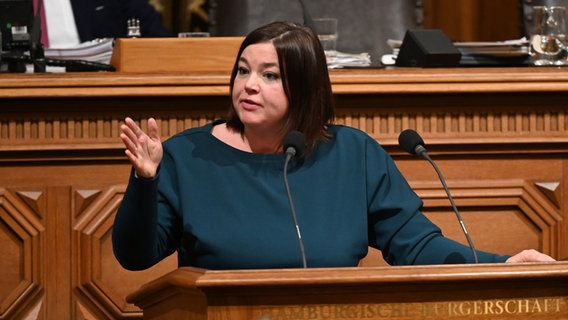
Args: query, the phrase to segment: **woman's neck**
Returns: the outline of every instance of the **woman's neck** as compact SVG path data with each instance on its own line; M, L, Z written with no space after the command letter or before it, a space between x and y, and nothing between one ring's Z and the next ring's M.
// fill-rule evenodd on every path
M253 130L244 130L246 131L242 134L242 138L245 144L247 144L250 148L251 152L256 153L266 153L270 154L282 152L282 138L277 134L272 133L254 132L250 132Z
M282 146L281 146L283 135L277 132L270 132L247 129L242 133L229 128L223 123L213 127L212 133L215 137L234 148L248 152L269 154L282 153Z

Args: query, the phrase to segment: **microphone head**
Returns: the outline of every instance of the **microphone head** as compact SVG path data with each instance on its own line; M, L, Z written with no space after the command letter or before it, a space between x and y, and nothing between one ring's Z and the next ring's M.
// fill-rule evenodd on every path
M425 144L423 140L419 134L415 131L411 129L406 129L400 133L398 140L401 147L407 152L416 155L419 151L416 149L421 146L420 151L425 150L424 146Z
M283 148L286 154L293 156L298 154L302 154L305 148L306 140L304 134L298 131L290 131L285 137L283 141Z

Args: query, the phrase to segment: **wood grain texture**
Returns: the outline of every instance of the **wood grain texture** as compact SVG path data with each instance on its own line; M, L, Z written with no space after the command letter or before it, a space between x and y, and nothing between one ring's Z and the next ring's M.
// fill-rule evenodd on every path
M143 317L139 307L126 301L126 297L145 283L175 269L177 263L175 255L145 272L132 272L122 269L113 256L110 237L114 215L125 189L130 169L119 138L119 127L125 116L131 116L144 127L149 116L157 118L163 140L184 129L200 126L214 119L224 117L229 104L228 75L214 72L129 74L117 73L3 75L0 79L0 256L0 319L110 319ZM448 236L465 242L449 203L434 171L426 161L408 155L397 146L398 133L407 128L418 129L445 177L477 248L504 254L513 254L525 248L535 248L560 259L568 258L568 218L566 181L568 146L568 74L563 69L540 68L480 69L396 69L332 70L331 77L337 110L337 122L359 128L374 137L392 155L401 171L424 201L424 213L439 225ZM373 250L360 264L365 267L384 266L380 253Z
M402 267L344 268L264 270L212 271L189 268L181 268L148 283L127 298L143 308L146 319L215 319L219 320L260 319L364 319L368 318L441 319L467 318L472 319L513 319L517 318L546 319L564 315L568 309L566 301L568 275L565 262L555 265L546 264L516 265L495 264Z

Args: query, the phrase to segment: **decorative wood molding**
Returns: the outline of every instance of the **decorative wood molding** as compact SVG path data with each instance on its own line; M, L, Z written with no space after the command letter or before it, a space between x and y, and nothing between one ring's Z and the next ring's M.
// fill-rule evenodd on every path
M81 213L101 194L101 190L77 190L75 194L76 214L77 217Z
M41 211L44 210L46 204L45 202L44 191L17 191L16 193L38 216L43 219L45 212Z
M538 189L550 199L550 201L556 205L556 207L560 208L560 204L561 198L562 195L560 185L562 184L559 182L537 182L535 184Z
M141 318L140 309L124 301L127 295L149 280L177 267L175 254L150 270L131 272L123 269L112 255L111 234L114 215L122 198L130 169L119 136L119 128L125 116L130 116L146 128L148 116L157 118L163 140L188 128L197 127L224 116L230 99L227 74L170 74L71 73L34 75L2 75L0 82L0 254L11 259L0 259L0 277L8 286L0 286L0 318L84 319ZM461 231L436 175L423 160L403 152L398 146L398 133L407 128L418 130L444 174L464 220L481 249L498 245L507 253L525 245L537 248L558 258L566 257L568 252L568 212L565 204L568 143L568 73L556 68L514 68L498 69L468 68L464 69L410 70L406 69L388 70L369 69L332 70L331 77L337 108L337 122L365 131L382 144L425 203L425 213L440 223L444 232L459 237Z
M395 109L385 107L385 109L372 109L357 111L342 108L339 115L336 119L338 123L354 127L366 132L384 144L393 144L402 130L409 128L415 129L428 138L428 144L458 144L467 143L492 145L505 142L519 145L525 143L568 143L568 110L563 109L555 110L537 110L531 109L511 111L503 110L492 111L488 110L451 109L445 110L411 110L399 111Z
M366 132L386 146L397 145L398 134L404 129L413 128L423 135L429 145L437 145L450 146L458 151L463 144L478 146L487 152L494 153L504 151L503 144L508 144L507 148L526 153L540 153L549 145L554 144L555 152L568 152L568 110L549 108L545 110L535 110L531 108L520 108L514 112L500 109L493 111L460 109L436 110L407 110L402 112L392 106L386 106L380 109L368 108L353 110L346 106L338 110L337 123L354 127ZM119 136L123 116L110 114L93 115L89 114L72 116L64 113L45 119L33 120L29 118L0 120L0 152L63 151L98 150L119 150L123 149ZM206 113L191 111L184 112L165 110L156 117L164 139L184 130L203 125L215 119L224 118L224 111ZM135 120L145 129L147 118L143 116L134 116ZM524 147L528 145L535 146L541 144L537 149Z
M31 211L30 207L18 197L8 190L0 188L0 245L3 256L0 260L0 275L3 285L0 291L0 318L10 319L27 306L43 287L41 266L43 254L41 236L43 232L43 228L37 218L36 213Z
M510 248L519 245L516 251L533 248L541 244L540 250L555 257L559 251L559 236L562 231L562 218L560 210L534 183L518 180L482 181L447 181L450 192L469 232L475 243L481 240L484 245L475 249L504 254L514 254L518 252L499 252L496 245L502 245L520 235L511 229L515 225L533 225L537 228L527 228L523 234L525 241L517 243L508 243ZM424 202L424 212L431 219L438 215L446 215L450 217L436 220L445 235L468 246L445 191L439 183L428 181L412 181L412 187ZM360 262L360 266L370 266L387 265L380 255L380 251L370 248L370 254ZM499 222L508 222L510 225L496 225L489 217L501 216ZM528 243L530 247L521 247ZM529 237L535 241L531 244Z
M122 269L114 259L110 242L110 234L115 213L123 194L125 186L114 186L100 194L87 208L75 228L78 232L77 247L83 248L77 260L81 270L78 288L84 298L91 300L91 305L103 309L96 311L111 314L114 318L129 315L139 315L139 309L125 302L126 294L133 291L149 279L156 278L177 267L177 260L173 256L149 270L141 272L129 272ZM549 254L555 254L558 248L555 242L558 238L559 224L562 219L559 210L545 194L541 193L536 184L518 180L505 180L501 181L449 181L456 204L462 211L475 210L488 210L494 212L515 210L520 213L528 223L536 225L535 236L542 245L542 251ZM428 181L414 183L413 187L425 202L425 212L438 211L453 212L444 190L440 186ZM491 224L491 221L468 221L471 226ZM379 265L369 262L362 262L362 266ZM457 222L452 218L450 223L457 226ZM117 281L121 283L121 287L116 286ZM444 229L448 226L440 226ZM491 239L491 235L486 235Z
M124 193L125 185L113 186L97 194L96 200L91 202L82 213L74 228L76 232L76 246L82 250L74 258L80 271L76 289L81 293L81 299L90 303L83 303L81 309L83 313L88 312L109 314L110 318L121 318L127 316L141 316L140 310L132 304L126 304L125 299L126 295L142 285L145 279L151 279L162 275L177 267L177 257L173 255L161 263L147 270L134 272L128 271L121 267L114 257L112 250L111 238L112 226L115 214Z

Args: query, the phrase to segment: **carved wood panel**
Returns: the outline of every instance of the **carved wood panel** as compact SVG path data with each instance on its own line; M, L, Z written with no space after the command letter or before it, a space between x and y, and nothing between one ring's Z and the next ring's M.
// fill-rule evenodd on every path
M558 199L560 192L559 188L515 179L509 180L448 181L450 192L476 249L506 255L512 255L526 249L534 248L553 255L557 254L562 219ZM441 185L430 182L413 181L412 186L424 202L424 214L441 228L444 235L463 244L468 245L467 241L446 194ZM361 262L360 266L387 265L382 259L378 250L371 250L371 254Z
M148 271L132 272L122 269L113 257L110 239L113 218L127 182L130 167L125 158L118 136L119 125L125 116L131 116L145 127L147 117L156 116L164 139L186 128L199 126L224 115L229 97L218 92L217 83L211 96L175 93L141 95L147 88L142 79L127 80L137 83L119 94L111 88L65 86L63 94L47 97L1 98L0 114L0 319L98 319L141 318L140 310L123 300L140 285L174 268L177 262L174 255ZM407 154L398 147L397 138L402 129L413 128L421 133L432 156L442 171L477 249L509 254L531 246L559 258L568 258L568 212L565 202L568 196L565 179L568 168L568 117L565 105L568 98L568 81L561 72L553 78L517 81L514 77L500 83L494 73L476 75L476 81L468 82L467 76L446 84L429 79L389 86L406 76L403 71L395 77L388 74L362 84L364 92L343 92L345 83L335 83L338 123L347 124L367 132L388 150L411 185L424 200L426 215L441 226L446 235L464 243L464 238L435 172L426 161ZM378 254L374 253L361 264L372 265L383 263ZM175 80L149 92L160 92L175 87ZM87 92L109 90L108 96L89 96ZM184 90L191 91L193 84L187 84ZM515 89L501 89L514 84ZM205 85L199 92L208 91Z
M0 257L0 305L0 317L7 319L14 318L30 305L34 305L34 298L41 288L43 279L41 270L45 237L44 228L41 222L42 216L45 212L45 205L41 205L43 201L35 201L42 198L42 192L11 192L0 187Z

